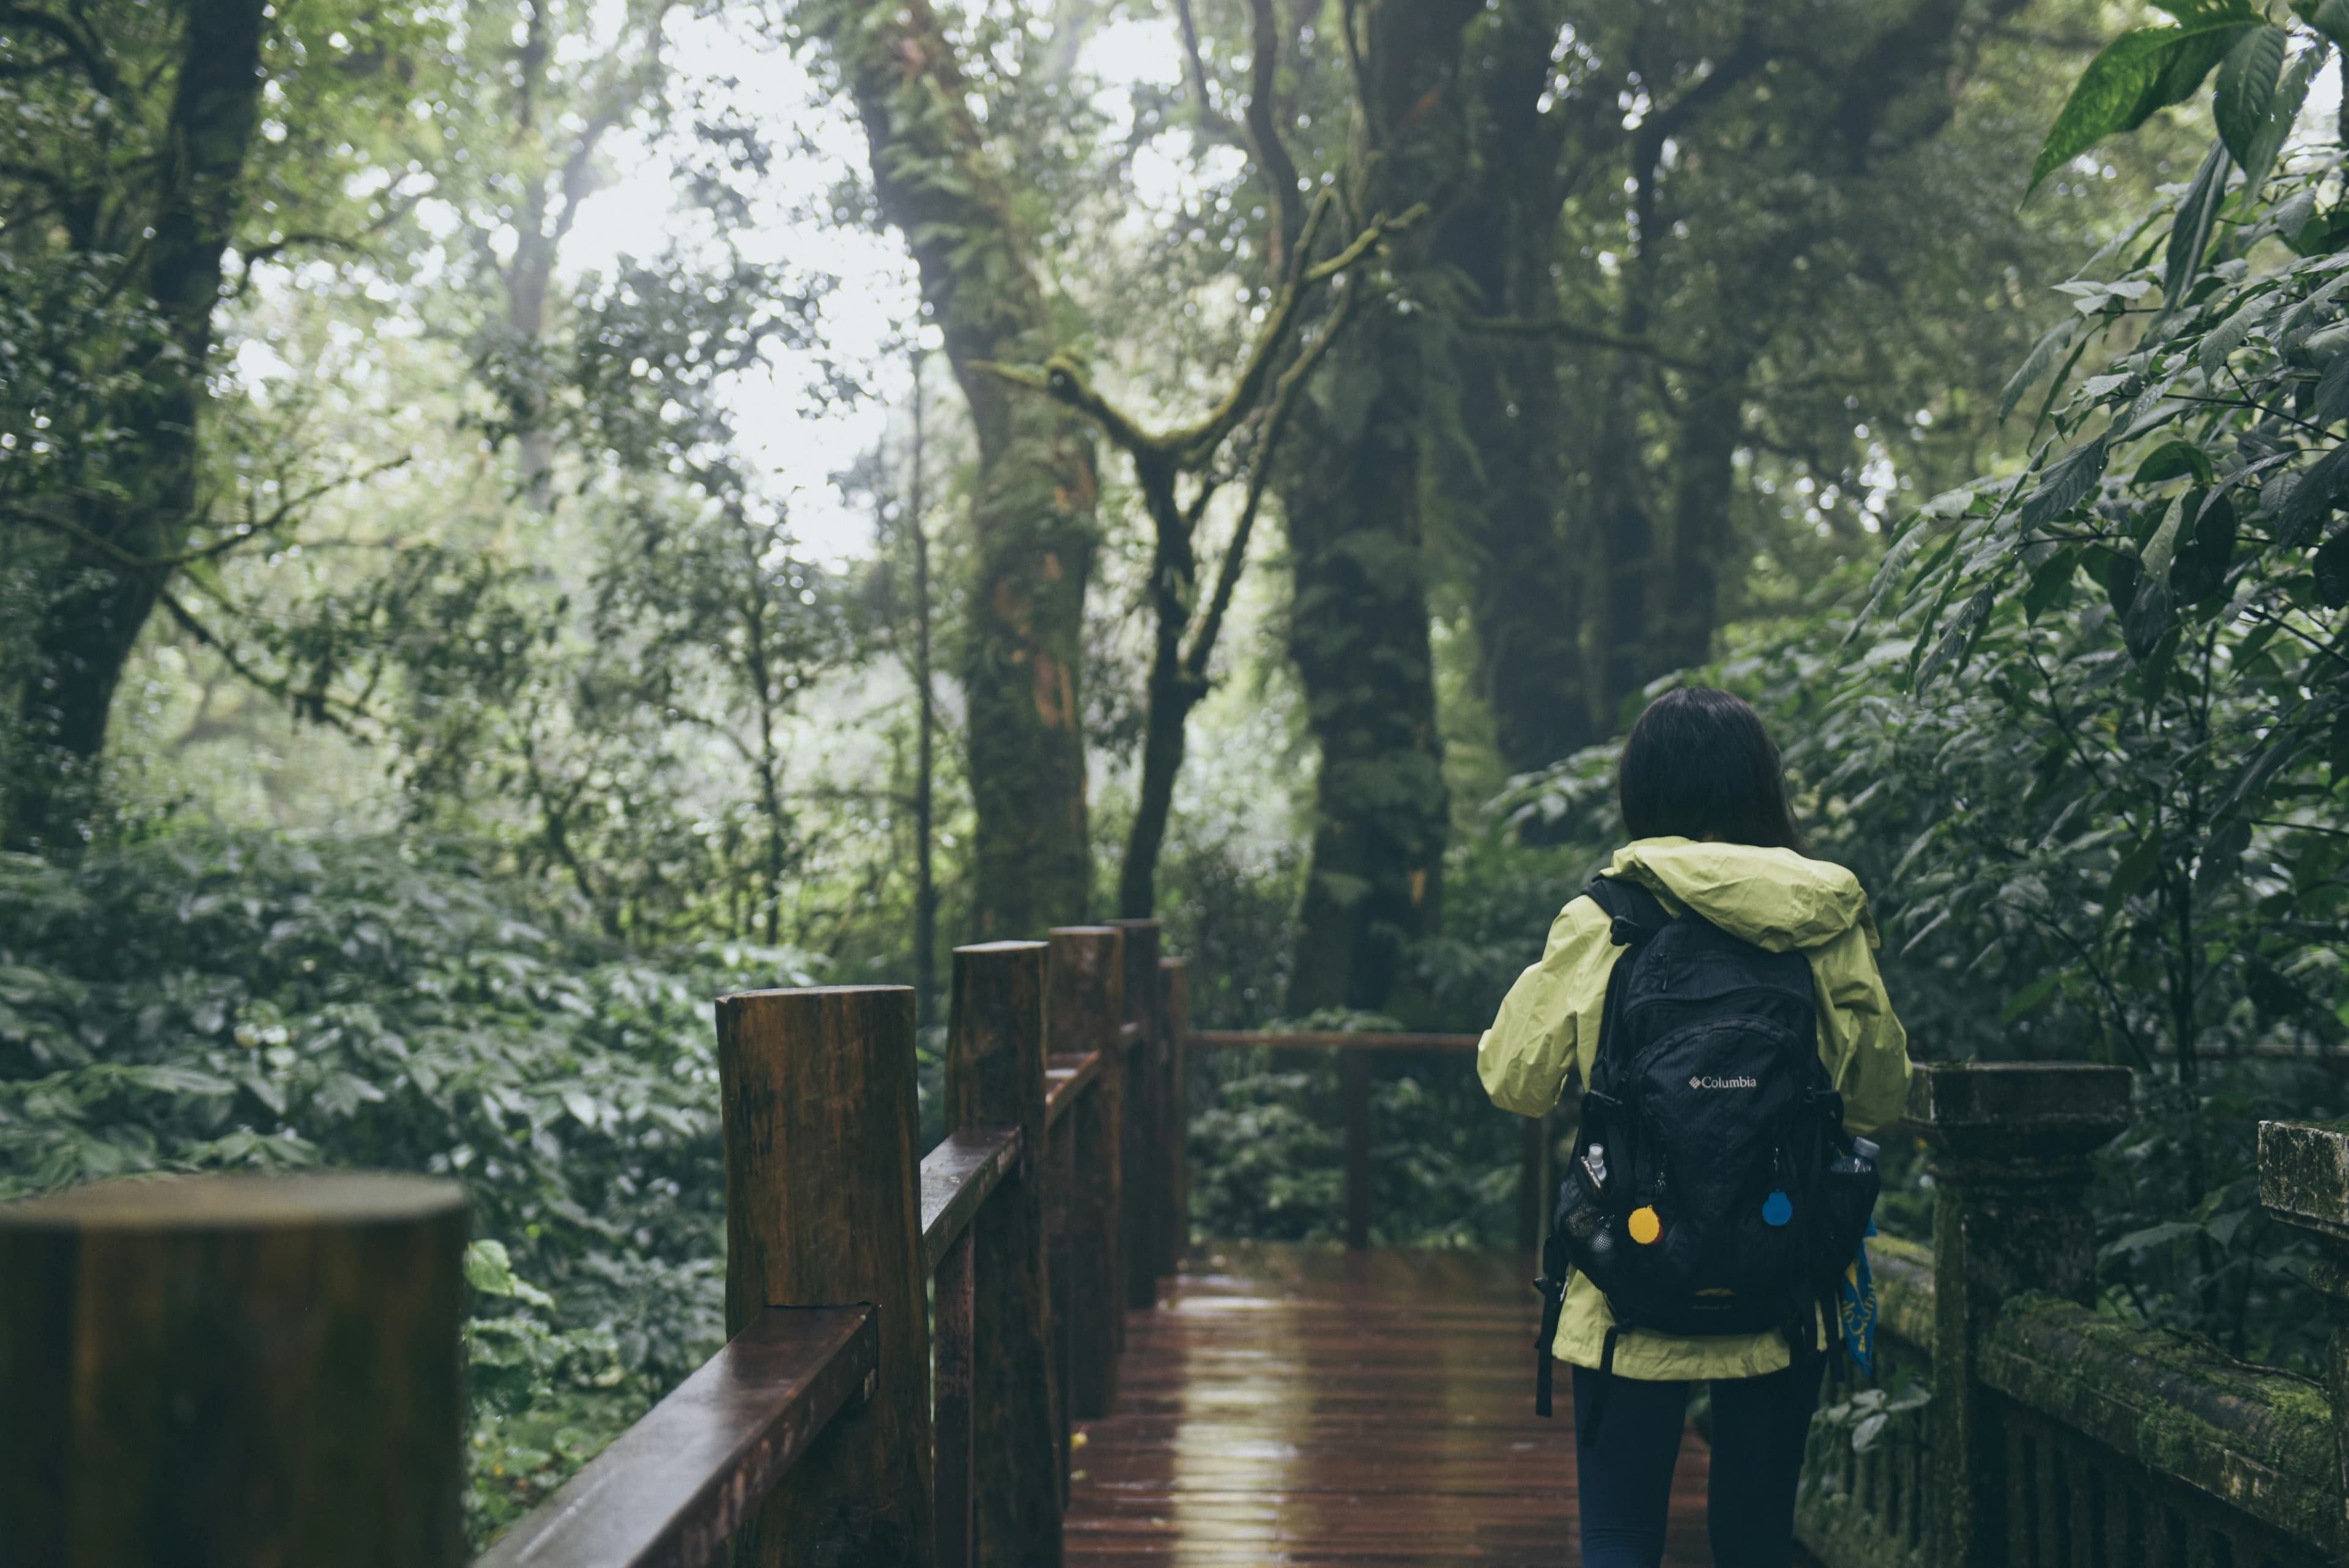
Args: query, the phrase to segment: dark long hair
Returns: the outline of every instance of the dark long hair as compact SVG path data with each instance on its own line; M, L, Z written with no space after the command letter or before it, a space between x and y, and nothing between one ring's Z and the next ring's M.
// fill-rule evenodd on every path
M1627 740L1619 767L1619 797L1627 833L1633 839L1674 836L1807 851L1785 794L1780 752L1752 707L1730 693L1706 687L1684 687L1666 692L1644 710Z

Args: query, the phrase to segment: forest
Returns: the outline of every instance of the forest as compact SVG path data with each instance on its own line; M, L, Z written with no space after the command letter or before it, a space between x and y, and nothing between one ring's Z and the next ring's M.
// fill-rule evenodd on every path
M457 1176L471 1198L470 1528L494 1535L703 1359L721 1335L722 1203L710 1000L747 987L876 981L916 988L933 1137L947 949L1111 917L1163 919L1201 1027L1475 1031L1620 833L1610 792L1619 736L1650 695L1689 680L1736 691L1773 726L1815 852L1860 874L1916 1057L2102 1061L2135 1070L2137 1125L2097 1158L2100 1309L2305 1372L2323 1348L2305 1251L2255 1200L2256 1120L2349 1115L2349 0L0 0L0 1198L134 1172L364 1166ZM1203 1234L1327 1241L1339 1225L1335 1068L1286 1053L1218 1052L1191 1069L1192 1222ZM1374 1090L1381 1241L1494 1246L1512 1235L1520 1136L1456 1058L1386 1052ZM1896 1139L1882 1226L1920 1234L1930 1178Z

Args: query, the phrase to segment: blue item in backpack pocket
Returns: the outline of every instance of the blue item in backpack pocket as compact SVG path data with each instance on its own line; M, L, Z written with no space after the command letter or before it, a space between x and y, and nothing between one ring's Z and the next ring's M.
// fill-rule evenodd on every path
M1838 1282L1837 1310L1846 1350L1862 1376L1873 1376L1873 1334L1878 1310L1878 1299L1863 1242ZM1871 1219L1865 1234L1872 1237L1877 1233Z
M1767 1224L1773 1227L1782 1227L1788 1223L1793 1214L1793 1206L1786 1193L1782 1190L1774 1190L1768 1195L1762 1208L1763 1217Z

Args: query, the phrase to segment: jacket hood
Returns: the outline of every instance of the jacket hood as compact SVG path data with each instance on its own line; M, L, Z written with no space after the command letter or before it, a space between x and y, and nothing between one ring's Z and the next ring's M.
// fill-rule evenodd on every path
M1773 952L1814 948L1837 939L1857 925L1865 929L1869 947L1879 945L1865 894L1854 874L1843 867L1809 858L1790 849L1662 837L1638 840L1617 851L1605 875L1630 878L1675 901L1733 935Z

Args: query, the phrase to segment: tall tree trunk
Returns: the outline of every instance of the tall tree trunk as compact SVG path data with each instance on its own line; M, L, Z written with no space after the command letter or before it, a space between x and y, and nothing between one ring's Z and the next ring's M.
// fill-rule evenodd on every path
M968 771L976 817L975 889L978 934L989 938L1026 936L1085 914L1091 881L1080 684L1082 607L1096 543L1093 444L1079 416L988 374L987 362L1042 362L1053 348L1044 296L1029 264L1030 246L967 102L968 84L928 0L841 0L808 13L810 29L836 59L868 135L875 192L883 216L907 235L922 286L972 416L979 454L963 672L968 699Z
M172 101L160 145L145 245L135 249L128 293L152 300L159 326L123 357L137 370L118 417L129 438L109 475L119 493L86 500L76 509L77 535L52 573L44 619L34 643L36 674L20 699L26 733L49 754L22 772L22 792L6 813L5 841L17 847L73 842L85 798L78 787L104 748L113 697L132 649L166 587L197 519L199 429L208 398L205 380L222 275L222 260L242 205L244 165L256 122L263 83L261 45L268 9L262 0L188 0Z
M1558 346L1544 337L1464 331L1454 340L1461 437L1446 476L1468 555L1472 617L1477 640L1476 682L1494 716L1498 751L1511 772L1527 772L1552 762L1595 739L1581 650L1582 561L1566 547L1561 512L1565 483ZM1568 188L1558 167L1566 120L1539 107L1552 82L1561 6L1553 0L1518 0L1503 7L1479 36L1474 193L1444 227L1441 254L1475 288L1467 308L1483 317L1547 321L1557 315L1553 266L1560 208Z
M1409 946L1434 924L1450 811L1436 719L1421 496L1428 380L1441 373L1441 331L1424 312L1371 300L1299 409L1300 438L1281 487L1294 579L1288 645L1306 693L1308 724L1320 750L1311 855L1286 1006L1292 1016L1330 1005L1377 1010L1391 1000ZM1442 208L1455 184L1465 150L1460 35L1483 9L1479 0L1374 0L1360 8L1361 101L1348 183L1356 213L1398 212L1423 200ZM1430 261L1429 225L1400 237L1393 265L1406 279Z
M1708 660L1722 616L1721 590L1723 573L1738 574L1744 568L1729 511L1734 482L1734 453L1744 437L1743 364L1732 366L1724 378L1696 390L1679 412L1671 450L1671 502L1668 527L1648 576L1647 641L1640 663L1648 680Z

